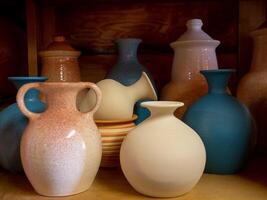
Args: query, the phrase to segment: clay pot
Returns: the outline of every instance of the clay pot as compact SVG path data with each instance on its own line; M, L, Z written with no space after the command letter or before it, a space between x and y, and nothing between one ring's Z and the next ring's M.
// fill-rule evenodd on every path
M128 133L122 144L120 154L120 161L123 172L127 179L134 189L143 194L155 197L173 197L181 195L191 190L197 183L202 175L204 169L206 156L204 146L200 138L195 131L174 116L173 113L177 108L183 106L183 103L178 102L158 101L152 101L150 102L143 102L142 105L150 110L151 116Z
M137 115L133 115L132 119L126 120L95 120L97 126L101 135L102 141L102 154L101 167L116 167L120 165L119 160L119 155L121 144L123 140L128 133L130 131L136 127L135 123L133 122L137 119Z
M4 109L0 112L0 165L5 169L12 172L23 172L20 156L20 142L22 134L28 123L28 120L19 109L17 103L13 103ZM27 107L29 109L33 112L43 112L46 107L44 103L40 101L39 96L40 94L38 90L33 90L29 91L26 95L24 100ZM47 80L47 77L11 77L7 78L15 85L18 90L22 85L29 83L36 82L43 82Z
M239 83L237 91L237 98L247 106L251 112L256 122L257 129L258 130L254 132L257 133L258 141L258 150L263 152L267 152L267 120L266 116L267 108L267 58L266 54L267 52L267 30L266 25L265 27L254 31L251 35L252 35L254 42L253 54L251 67L249 72L243 77Z
M46 196L64 196L76 194L87 190L91 185L96 175L100 164L102 151L101 144L101 138L96 125L93 120L93 115L99 107L101 99L101 92L95 84L91 83L53 83L33 83L27 84L21 87L17 95L17 103L22 113L29 118L29 123L25 130L21 140L21 158L23 167L26 175L37 193ZM24 101L24 95L30 88L35 88L41 91L44 95L46 99L47 108L45 112L41 113L33 113L26 108ZM91 88L95 91L97 98L96 104L92 111L85 113L79 112L76 107L76 99L78 91Z
M80 56L80 52L79 51L75 51L66 41L65 37L61 36L55 36L54 39L53 43L51 43L45 51L38 52L41 57L42 65L42 73L41 71L42 76L45 76L49 78L48 81L53 82L65 81L66 82L75 82L80 81L80 71L78 61L78 57Z
M204 70L200 72L206 77L209 87L209 91L206 95L202 97L191 106L187 110L183 118L184 122L192 128L198 133L205 145L207 154L207 159L205 171L209 173L224 174L230 174L238 172L244 165L245 160L248 153L248 149L252 131L252 121L250 113L246 106L238 101L237 99L227 93L226 89L229 77L235 71L231 69L222 69L220 70Z
M109 79L105 79L97 83L98 86L101 90L103 95L103 99L99 108L95 115L95 119L100 120L124 120L131 119L133 112L135 103L139 100L148 98L153 100L157 100L157 96L155 91L148 77L144 71L139 80L130 86L125 86L116 81ZM81 102L78 108L83 112L87 111L95 105L95 96L94 92L90 90Z
M174 51L175 52L172 66L172 70L171 81L163 88L162 93L160 99L163 100L179 101L184 102L185 106L183 108L176 110L175 115L180 118L181 118L188 107L201 96L205 95L208 90L207 84L203 76L199 72L200 70L207 69L218 69L217 60L215 50L220 43L219 41L213 39L202 30L203 22L199 19L192 19L187 22L187 31L176 41L170 44Z

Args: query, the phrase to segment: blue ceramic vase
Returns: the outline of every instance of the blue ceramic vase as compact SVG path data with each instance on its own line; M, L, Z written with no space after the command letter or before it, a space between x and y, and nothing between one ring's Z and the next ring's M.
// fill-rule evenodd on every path
M250 113L246 107L235 98L230 95L226 92L227 83L230 76L235 70L225 69L223 70L204 70L200 72L203 74L208 82L209 88L208 94L202 97L187 110L183 118L183 121L197 132L203 141L206 149L207 159L205 170L207 173L226 174L230 174L238 172L242 168L248 152L248 146L252 130L252 119Z
M155 91L157 91L154 81L150 73L147 69L147 68L140 64L137 57L137 50L139 45L142 40L141 39L131 38L127 38L123 39L118 39L116 42L118 49L118 59L117 64L114 65L108 73L106 77L107 78L115 80L126 86L129 86L133 84L138 80L139 80L141 76L143 71L146 72L150 79L154 87ZM149 116L149 112L146 108L142 108L140 105L143 101L139 101L135 106L135 115L136 113L138 117L137 122L137 124L140 123Z
M9 106L0 112L0 164L3 168L12 172L19 172L23 171L23 170L20 158L20 140L24 130L29 120L22 114L17 105L17 103L14 103ZM45 111L45 104L39 100L39 91L35 89L31 89L25 96L25 103L27 107L30 111L39 113ZM48 79L45 77L9 77L8 79L13 82L13 83L18 90L22 85L29 83L36 82L43 82Z

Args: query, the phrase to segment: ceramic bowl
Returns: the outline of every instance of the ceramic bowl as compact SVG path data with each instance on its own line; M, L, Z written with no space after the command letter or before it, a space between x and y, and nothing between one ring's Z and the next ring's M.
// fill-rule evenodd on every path
M134 128L135 128L135 123L133 122L137 119L137 115L133 115L132 118L128 119L116 120L95 120L96 123L100 132L102 141L102 156L101 167L112 167L119 166L119 157L120 147L123 140L128 133L128 132Z

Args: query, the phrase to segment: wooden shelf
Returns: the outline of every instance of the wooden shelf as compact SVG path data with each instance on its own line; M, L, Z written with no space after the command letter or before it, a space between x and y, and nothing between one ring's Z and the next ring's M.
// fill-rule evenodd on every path
M172 199L187 200L263 200L267 200L267 157L254 157L245 170L239 174L233 175L220 175L204 174L200 181L194 189L187 194L177 198ZM136 192L127 182L120 169L100 169L96 179L89 190L83 193L77 195L61 198L65 200L102 200L107 199L126 200L135 200L152 199ZM60 199L58 198L49 198L37 195L24 175L14 175L0 170L0 199L25 200Z

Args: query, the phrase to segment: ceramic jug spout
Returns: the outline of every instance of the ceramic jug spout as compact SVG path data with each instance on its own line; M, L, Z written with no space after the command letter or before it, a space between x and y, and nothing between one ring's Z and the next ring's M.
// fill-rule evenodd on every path
M132 97L133 103L137 102L138 100L146 98L149 99L153 100L157 100L157 96L156 91L155 91L153 86L149 78L145 72L143 72L141 77L136 83L131 86L128 86L126 90L125 90L128 94L128 95Z

